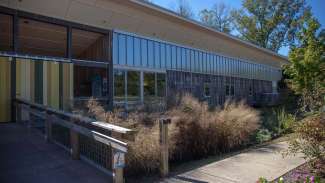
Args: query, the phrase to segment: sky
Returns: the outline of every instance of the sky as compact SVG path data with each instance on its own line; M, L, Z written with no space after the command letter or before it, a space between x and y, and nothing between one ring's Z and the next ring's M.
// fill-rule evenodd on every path
M216 3L222 2L227 5L233 8L239 9L241 6L242 0L187 0L196 17L194 18L198 19L198 16L197 16L202 9L208 9L214 5ZM307 4L311 6L313 15L316 17L321 24L323 29L324 27L325 29L325 9L324 11L325 5L325 0L306 0ZM168 9L174 9L176 0L150 0L154 3ZM287 56L289 50L286 46L279 51L280 54Z

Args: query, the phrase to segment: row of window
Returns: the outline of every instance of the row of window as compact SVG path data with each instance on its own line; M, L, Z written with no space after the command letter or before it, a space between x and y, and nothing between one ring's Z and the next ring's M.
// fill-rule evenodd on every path
M114 101L119 102L139 102L148 101L154 99L161 98L165 97L166 93L166 74L150 72L145 72L126 70L120 70L116 69L114 72Z
M168 43L148 39L118 32L114 32L113 37L113 58L114 64L158 69L168 69L182 71L189 71L199 73L206 73L210 74L223 75L246 78L265 80L279 80L281 77L281 73L278 69L265 65L246 62L239 60L218 55L194 49L191 49Z
M0 14L0 51L10 52L13 51L14 37L17 37L18 49L18 53L22 54L53 57L61 57L65 58L69 57L68 51L71 50L71 55L73 59L83 60L104 61L108 61L108 35L101 33L83 30L76 28L72 28L71 33L71 38L69 37L68 28L67 26L59 25L20 17L18 20L18 31L17 35L14 35L13 26L13 17L10 15ZM71 46L68 50L68 40L71 39Z

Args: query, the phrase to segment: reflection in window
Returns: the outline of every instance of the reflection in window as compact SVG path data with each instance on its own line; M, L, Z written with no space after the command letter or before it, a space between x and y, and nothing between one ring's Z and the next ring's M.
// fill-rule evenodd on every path
M104 34L92 32L76 29L72 29L72 57L75 59L84 60L105 61L108 59L108 40L106 35Z
M107 68L97 67L90 67L74 65L74 96L77 97L96 97L94 98L106 97L108 93L108 81Z
M0 14L0 50L3 51L12 51L13 49L13 34L12 36L13 30L12 32L13 28L12 17L8 15Z
M204 96L206 97L210 97L210 87L208 83L204 83Z
M140 99L140 72L132 71L127 71L127 100L130 101L139 101Z
M144 73L144 80L143 82L144 94L146 100L146 97L154 97L155 95L155 74L153 73Z
M164 74L157 74L157 96L160 97L165 97L166 93L166 75Z
M134 51L133 46L133 37L129 36L127 38L127 65L132 66L133 66L134 58L134 54L133 49Z
M66 52L67 48L67 28L62 26L41 22L23 18L19 18L19 34L18 39L20 44L19 48L19 52L26 54L41 55L46 56L63 57L67 56Z
M117 101L124 101L125 99L125 72L121 70L114 70L114 100Z
M155 67L154 66L154 43L152 41L148 41L148 66L151 68Z

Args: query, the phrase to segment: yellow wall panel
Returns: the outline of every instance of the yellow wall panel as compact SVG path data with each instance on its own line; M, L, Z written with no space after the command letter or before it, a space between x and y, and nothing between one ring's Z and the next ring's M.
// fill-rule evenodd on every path
M59 64L55 62L48 62L47 65L47 78L48 76L47 83L47 102L48 106L58 109L59 109L59 69Z
M7 57L0 57L0 122L10 122L11 118L11 95L10 88L11 90L10 81L10 63Z

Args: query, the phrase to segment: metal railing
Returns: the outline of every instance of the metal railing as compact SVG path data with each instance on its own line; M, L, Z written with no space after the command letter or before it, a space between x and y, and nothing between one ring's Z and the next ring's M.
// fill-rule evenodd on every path
M128 149L127 144L119 139L131 139L134 134L132 130L121 127L103 122L99 122L93 119L51 108L50 107L38 104L19 98L15 99L16 115L17 122L25 122L29 129L33 128L33 118L39 120L37 128L41 130L48 142L53 142L67 150L71 153L72 158L76 160L81 159L93 165L111 175L113 179L113 182L124 182L123 169L125 166L125 155Z

